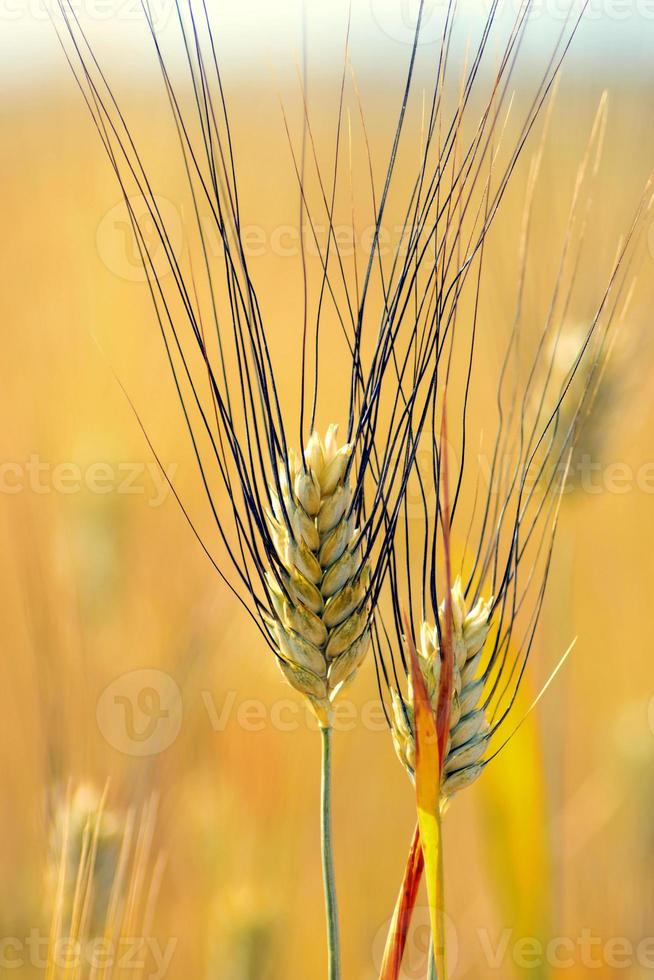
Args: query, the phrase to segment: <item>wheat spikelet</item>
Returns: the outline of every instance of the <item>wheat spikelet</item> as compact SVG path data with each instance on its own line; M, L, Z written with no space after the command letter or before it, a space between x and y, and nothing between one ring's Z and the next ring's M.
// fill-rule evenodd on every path
M444 765L441 791L443 802L476 779L483 769L483 759L491 728L480 703L484 682L478 673L482 653L490 628L489 619L492 601L479 598L472 608L468 608L459 577L451 589L454 665L454 679L450 723L450 733ZM401 694L393 689L391 722L393 741L398 756L412 776L415 770L415 745L413 719L413 695L409 681L408 697L404 699ZM419 663L434 712L437 706L441 666L438 626L427 622L422 622L417 650ZM440 628L444 628L444 603L439 609Z
M352 495L346 473L352 450L351 444L337 445L337 425L330 425L324 439L314 432L307 443L303 463L293 451L279 470L281 496L271 487L274 513L268 515L273 542L282 567L279 579L270 570L266 578L275 615L267 620L267 625L280 659L279 664L288 681L308 698L321 724L328 725L331 706L336 696L353 678L367 651L370 641L368 600L369 564L362 561L361 545L350 507Z

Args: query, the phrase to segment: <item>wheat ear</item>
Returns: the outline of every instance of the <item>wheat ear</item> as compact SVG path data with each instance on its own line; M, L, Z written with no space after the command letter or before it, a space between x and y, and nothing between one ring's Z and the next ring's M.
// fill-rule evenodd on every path
M273 512L268 515L272 539L282 568L267 575L269 593L275 616L267 618L267 626L278 654L280 667L288 681L308 698L322 727L329 727L333 702L345 685L351 682L370 645L370 616L367 599L370 574L368 562L362 562L362 549L351 511L352 494L346 474L352 450L351 444L337 445L337 425L330 425L324 439L314 432L309 439L302 461L293 451L279 469L280 494L271 486Z
M472 608L468 608L458 577L451 588L451 603L453 626L454 670L450 730L443 769L441 795L443 804L455 793L472 783L481 773L490 731L490 726L484 708L480 705L484 684L483 677L479 676L479 667L483 649L489 632L492 601L479 598ZM394 745L398 756L412 776L415 769L415 747L412 692L409 684L408 698L404 698L395 689L392 693L391 727ZM439 627L428 622L422 622L417 650L420 667L434 711L438 701L441 661L439 641ZM444 607L441 603L439 618L443 625Z

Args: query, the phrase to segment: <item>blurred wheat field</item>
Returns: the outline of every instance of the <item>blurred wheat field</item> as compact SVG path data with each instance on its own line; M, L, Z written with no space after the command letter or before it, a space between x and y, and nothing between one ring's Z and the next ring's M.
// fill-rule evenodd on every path
M321 889L318 865L318 741L304 708L289 693L252 627L204 557L162 476L112 370L117 371L186 504L208 537L210 524L139 264L120 216L119 194L84 109L62 66L49 86L1 96L2 322L3 483L0 498L0 613L4 625L1 758L5 803L0 820L0 936L22 939L50 925L44 884L49 856L48 803L50 789L86 781L108 789L108 806L120 810L158 798L153 850L166 862L151 934L175 945L166 978L309 979L324 974ZM654 719L650 633L653 558L654 427L651 307L639 284L626 326L639 355L606 425L602 473L618 463L632 477L565 500L552 580L527 688L536 693L572 637L579 635L574 654L528 722L473 790L454 802L445 826L448 914L453 932L453 977L645 976L654 966L635 951L654 934ZM337 863L342 905L345 977L375 978L415 816L412 794L380 716L371 661L354 684L335 746ZM296 395L297 355L293 353L302 300L297 254L285 255L278 232L296 223L298 200L275 89L256 84L231 77L229 95L237 142L241 193L253 228L254 269L289 402ZM587 259L581 271L580 296L604 273L654 160L652 75L609 83L608 123ZM603 86L601 78L572 75L562 80L536 201L536 250L527 303L541 317L576 169ZM181 718L172 743L145 757L102 727L103 692L133 671L145 671L154 687L163 674ZM122 78L132 120L155 162L156 191L180 218L179 249L185 249L183 175L166 148L170 125L161 91L147 84L138 92ZM515 285L513 268L526 174L522 168L493 237L484 310L488 331L506 332ZM381 167L389 142L388 104L397 105L398 93L373 75L365 78L363 95L375 159ZM336 89L324 81L310 93L319 147L330 153ZM573 962L522 963L520 941L561 938L574 944ZM423 976L428 920L419 916L404 976ZM356 225L363 231L369 206L365 171L355 170ZM3 963L8 976L40 977L38 964L14 965ZM621 966L607 964L607 945L631 947ZM638 277L651 282L654 257L643 247ZM584 955L586 935L594 936L599 968ZM336 392L343 383L336 356L328 363ZM492 959L505 937L508 951L497 966ZM288 99L297 116L297 90L288 82ZM157 976L152 961L140 975Z

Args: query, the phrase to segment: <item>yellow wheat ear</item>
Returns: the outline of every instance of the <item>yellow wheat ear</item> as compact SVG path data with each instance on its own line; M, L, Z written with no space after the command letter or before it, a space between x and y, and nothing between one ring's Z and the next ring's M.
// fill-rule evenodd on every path
M353 678L370 645L370 614L368 600L369 564L364 561L351 507L352 497L347 470L352 450L351 444L337 445L337 425L330 425L324 439L314 432L307 443L303 462L292 452L278 470L281 493L270 487L273 510L268 519L279 567L268 571L267 582L274 615L267 620L268 629L279 658L279 665L289 683L307 697L321 725L329 726L332 705L336 697Z

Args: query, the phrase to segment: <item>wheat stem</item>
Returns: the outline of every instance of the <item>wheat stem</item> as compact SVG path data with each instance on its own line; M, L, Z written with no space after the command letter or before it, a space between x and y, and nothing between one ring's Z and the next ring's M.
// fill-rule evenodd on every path
M433 943L430 942L429 955L429 959L428 980L438 980L438 976L436 968L435 957L434 952Z
M331 815L331 727L321 727L322 747L321 820L321 836L323 873L328 949L328 980L341 980L339 927L333 858Z

